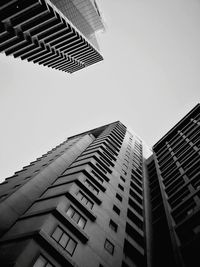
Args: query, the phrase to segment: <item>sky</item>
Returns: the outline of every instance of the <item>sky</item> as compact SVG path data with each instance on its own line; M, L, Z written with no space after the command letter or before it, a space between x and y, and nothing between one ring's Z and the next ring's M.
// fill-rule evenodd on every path
M73 74L69 74L17 59L0 54L0 163L0 182L65 140L69 136L115 121L119 120L139 135L150 148L154 144L189 111L200 101L200 15L200 0L98 0L99 7L102 13L107 30L99 37L99 42L104 61L98 63Z

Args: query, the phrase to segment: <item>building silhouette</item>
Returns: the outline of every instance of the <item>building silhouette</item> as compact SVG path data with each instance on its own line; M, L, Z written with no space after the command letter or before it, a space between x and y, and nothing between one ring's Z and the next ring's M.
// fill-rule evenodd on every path
M199 120L200 116L200 105L198 105L190 112L161 139L153 147L151 157L146 157L146 151L151 152L139 137L132 133L119 121L70 137L65 141L12 176L6 179L0 186L0 258L1 266L9 267L13 266L28 267L54 266L107 267L134 267L180 266L184 267L198 266L198 248L200 236L199 218L200 160L199 152L200 136Z
M96 3L94 0L35 0L2 0L0 3L0 52L29 61L70 73L74 72L103 60L103 58L99 51L98 44L96 38L96 33L104 29L100 12Z

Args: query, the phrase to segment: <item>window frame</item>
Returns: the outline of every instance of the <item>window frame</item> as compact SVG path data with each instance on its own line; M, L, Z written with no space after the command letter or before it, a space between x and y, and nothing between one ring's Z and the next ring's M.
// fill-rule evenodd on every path
M73 256L75 250L77 246L78 242L74 240L75 239L70 236L72 235L70 235L58 225L57 225L53 232L52 231L51 238L58 244L71 256ZM71 241L72 242L74 243L74 247L72 251L70 253L70 249L67 249L68 245ZM62 233L55 238L53 235L56 233L57 229ZM63 246L61 242L65 242L66 242L65 246L64 243L63 244ZM67 241L64 239L68 237Z
M80 200L82 204L91 210L92 210L92 209L94 205L94 204L80 189L76 194L78 200ZM82 201L83 199L87 201L85 204L83 201ZM80 194L82 197L81 199L79 196ZM91 205L88 205L89 204Z
M114 253L114 248L115 248L113 243L109 240L108 241L107 237L104 243L104 248L109 254L113 255ZM107 246L108 244L109 246ZM110 246L110 248L108 247Z
M118 225L111 219L110 218L109 225L110 229L111 229L115 232L119 231L118 230Z
M66 210L66 214L69 218L73 220L73 222L77 224L81 229L84 229L86 225L87 221L72 205L69 205L68 209ZM82 220L84 222L83 225L83 227L79 225L79 222ZM77 221L74 219L74 215L75 216L78 215L79 217ZM68 214L68 213L71 208L72 212L71 214Z
M39 266L35 264L37 264L37 260L38 262L40 258L43 258L45 262L43 266L41 267L46 267L48 264L48 266L51 265L53 267L55 267L55 265L54 265L45 257L41 254L39 254L39 255L32 266L33 267L37 267Z

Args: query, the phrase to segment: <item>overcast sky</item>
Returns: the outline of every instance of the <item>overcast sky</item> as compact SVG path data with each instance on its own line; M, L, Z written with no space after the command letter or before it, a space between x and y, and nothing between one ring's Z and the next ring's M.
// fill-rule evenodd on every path
M99 0L98 2L106 23L106 32L100 36L100 47L105 60L71 75L35 64L0 55L0 121L1 125L0 138L0 176L2 180L48 151L71 135L108 123L119 120L137 133L150 147L157 141L192 108L199 102L200 94L200 0Z

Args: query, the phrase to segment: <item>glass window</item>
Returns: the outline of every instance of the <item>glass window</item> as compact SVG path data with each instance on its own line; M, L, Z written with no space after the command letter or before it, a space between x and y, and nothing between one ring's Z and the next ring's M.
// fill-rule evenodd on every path
M122 185L118 184L118 188L122 190L123 191L124 191L124 187Z
M76 242L72 239L70 239L67 245L66 249L68 252L68 253L72 255L74 251L76 246Z
M87 205L87 206L90 210L91 208L92 210L93 204L92 202L88 202Z
M53 233L52 236L53 239L58 243L71 255L73 255L75 249L77 245L77 242L72 238L63 230L59 227L57 227ZM61 236L58 240L58 234L54 234L56 233L60 233L61 230ZM33 266L36 267L41 267L39 266ZM53 237L56 236L56 239Z
M64 233L59 241L59 244L64 247L66 246L69 239L69 236L65 234Z
M80 218L80 215L76 212L75 211L72 217L73 221L74 220L77 224Z
M110 220L109 226L113 231L117 232L118 226L111 218Z
M83 229L85 227L86 223L86 219L83 218L80 213L75 210L72 206L70 206L66 213L69 217L73 219L74 223L75 221L79 227Z
M96 188L86 179L85 182L86 186L95 194L97 195L99 192L100 191Z
M113 209L119 216L120 214L120 209L115 205L113 205Z
M35 267L44 267L46 265L46 261L41 255L36 261L34 265L32 266Z
M122 198L117 192L116 194L116 198L120 201L122 202Z
M128 173L126 171L122 169L122 173L125 175Z
M37 259L33 266L34 267L55 267L53 265L48 262L48 260L46 260L41 254Z
M125 180L121 175L120 178L124 183L125 181Z
M104 247L112 256L114 252L114 246L107 238L105 241Z
M77 194L77 196L81 201L84 205L85 205L90 209L92 209L93 205L93 204L80 190Z
M57 242L60 238L62 234L62 230L58 227L57 227L52 236Z
M81 218L80 218L78 222L78 226L83 229L85 227L86 221L85 219Z
M73 208L70 206L66 213L69 217L72 217L74 212Z
M96 172L92 170L92 172L98 180L99 182L103 183L104 181Z

